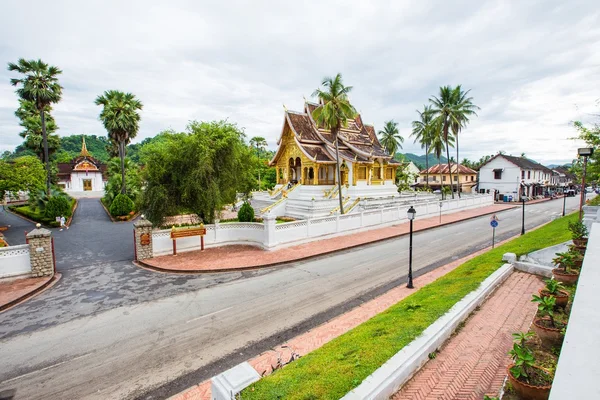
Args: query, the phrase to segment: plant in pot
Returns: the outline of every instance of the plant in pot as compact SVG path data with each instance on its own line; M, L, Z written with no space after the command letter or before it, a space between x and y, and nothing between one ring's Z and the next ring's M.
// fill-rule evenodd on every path
M551 261L559 267L554 269L553 268L552 272L555 279L562 283L570 285L575 284L577 281L579 276L579 272L573 269L574 265L574 257L572 253L566 252L561 253L556 253L556 257Z
M567 225L572 234L573 243L578 247L585 247L587 244L588 229L582 221L578 221L576 222L571 222Z
M585 247L581 248L574 245L569 245L568 248L568 252L572 255L573 261L573 267L578 269L581 268L583 261L585 251Z
M513 333L514 342L513 347L509 354L514 362L508 366L508 378L512 386L519 396L524 399L539 400L544 400L548 399L552 383L552 376L545 370L534 365L535 360L533 355L533 351L526 345L526 341L533 336L531 333Z
M533 325L533 329L541 340L543 346L550 349L560 346L564 338L563 328L567 325L554 319L554 312L556 305L556 297L542 297L534 295L532 301L538 303L538 311L537 316L534 320Z
M547 285L545 287L539 290L540 297L554 297L556 300L556 306L563 308L567 306L569 297L569 293L567 291L563 290L564 286L563 284L555 279L549 279L544 281Z

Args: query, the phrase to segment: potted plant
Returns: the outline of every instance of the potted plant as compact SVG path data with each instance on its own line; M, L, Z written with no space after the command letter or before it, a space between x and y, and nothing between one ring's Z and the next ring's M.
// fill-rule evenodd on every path
M574 258L572 254L573 253L566 252L562 253L556 253L556 257L551 261L559 267L554 269L553 268L552 272L555 279L565 284L574 284L578 281L579 272L573 269L574 265Z
M581 268L583 261L585 251L586 247L578 247L574 245L569 245L568 248L568 252L572 255L573 261L573 267L578 269Z
M508 378L516 393L523 399L538 400L544 400L548 399L552 383L552 376L545 370L534 365L535 360L531 349L527 347L526 342L532 335L531 333L514 333L513 337L515 341L513 348L509 353L513 361L508 367Z
M534 295L532 301L538 303L538 317L535 318L533 324L533 329L541 340L543 346L550 349L561 345L564 337L563 330L566 326L566 324L556 321L554 317L554 311L556 304L556 297L541 297Z
M585 247L587 244L588 229L582 221L578 221L576 222L571 222L567 225L572 234L573 243L578 247Z
M568 303L569 295L568 291L562 290L564 288L563 284L555 279L550 279L543 281L547 284L545 287L539 290L540 297L554 297L556 300L556 306L564 308Z

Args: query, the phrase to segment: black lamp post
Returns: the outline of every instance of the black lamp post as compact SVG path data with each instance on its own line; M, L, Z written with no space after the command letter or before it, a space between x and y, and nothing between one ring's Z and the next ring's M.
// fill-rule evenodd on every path
M441 224L441 221L442 217L441 219L442 209L443 204L440 200L439 205L439 224Z
M410 226L409 249L409 268L407 288L411 289L415 287L413 286L412 267L412 253L413 231L413 221L416 214L416 210L411 206L407 212L407 215L410 222Z
M521 235L524 235L525 233L525 193L523 192L521 199L523 207L522 208L522 226Z
M585 203L586 189L585 185L587 164L588 157L593 155L593 148L578 148L578 156L583 156L584 160L582 179L582 184L580 201L579 214L579 220L581 221L583 217L583 212L582 208L584 203Z
M564 217L566 214L566 194L564 186L563 189L563 207L562 216Z

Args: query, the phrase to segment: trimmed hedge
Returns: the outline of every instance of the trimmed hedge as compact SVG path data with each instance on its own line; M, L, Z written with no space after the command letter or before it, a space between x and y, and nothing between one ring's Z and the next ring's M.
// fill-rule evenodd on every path
M238 212L238 218L239 222L253 222L254 220L254 210L250 204L251 203L245 202L244 202L242 206L240 208Z
M62 196L56 196L50 198L46 203L44 213L44 217L50 220L54 220L58 217L63 216L66 218L70 217L72 213L71 209L71 205L69 201L66 197Z
M47 217L45 211L43 212L39 210L28 205L22 206L13 206L9 207L10 210L16 213L47 226L54 227L60 226L60 223L55 220L56 217L51 218ZM68 211L63 216L68 217L72 215L72 211L75 204L75 199L72 198L62 197L65 198L68 204ZM49 203L54 197L47 202ZM56 196L57 199L60 196Z
M125 216L129 214L130 212L134 211L135 206L133 201L125 194L118 194L115 198L110 206L110 214L114 217Z

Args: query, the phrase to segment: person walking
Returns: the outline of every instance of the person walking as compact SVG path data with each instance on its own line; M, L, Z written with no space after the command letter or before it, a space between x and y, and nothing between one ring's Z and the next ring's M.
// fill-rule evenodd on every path
M65 225L67 230L70 228L64 224L66 223L66 220L64 216L61 216L60 219L60 231L63 231L63 227L64 229Z

